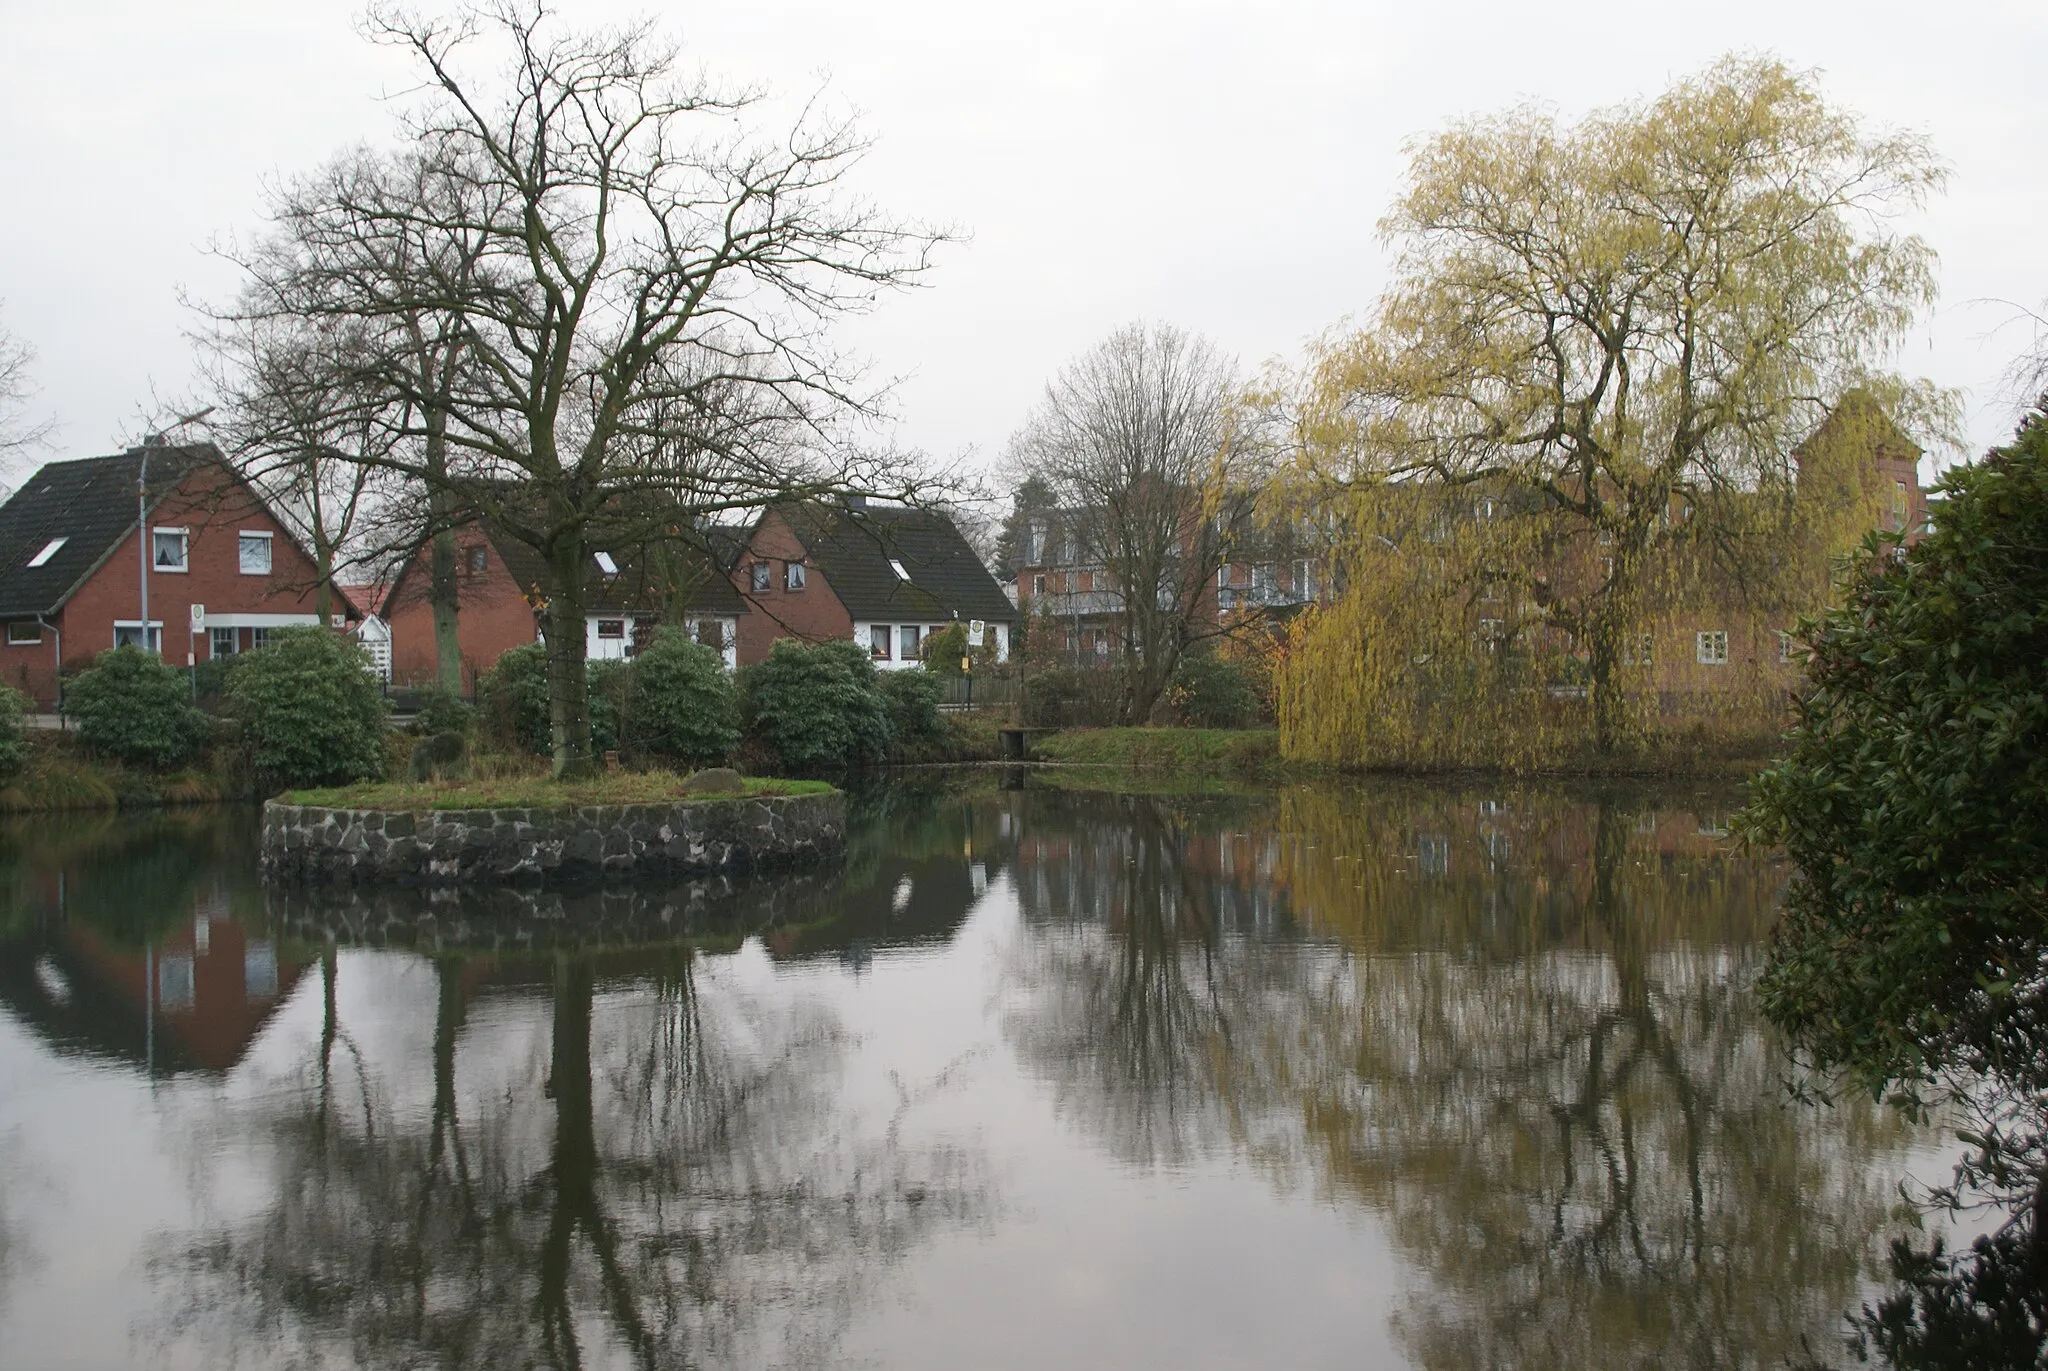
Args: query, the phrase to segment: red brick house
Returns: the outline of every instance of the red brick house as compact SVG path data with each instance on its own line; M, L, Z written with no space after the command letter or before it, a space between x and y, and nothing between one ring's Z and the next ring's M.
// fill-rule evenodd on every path
M46 464L0 508L0 679L46 709L57 703L59 674L84 669L99 652L122 643L143 644L142 579L148 583L147 643L173 664L189 664L259 647L275 627L318 624L316 565L260 495L223 464L212 446L152 444L115 455ZM147 572L138 547L138 490L146 469L147 489L143 519L150 537ZM330 604L344 622L358 617L351 602L337 591ZM203 606L203 626L193 629L193 606Z
M508 650L541 639L541 611L553 580L552 571L533 549L502 531L477 523L456 531L457 627L464 692ZM674 614L674 590L651 571L652 556L593 551L590 579L585 583L588 660L628 659L637 654L659 624ZM392 679L399 684L424 685L434 680L438 667L430 591L430 551L423 549L401 567L378 611L389 626ZM749 610L728 579L702 557L683 552L684 565L698 564L688 580L681 624L695 640L720 650L729 668L737 664L736 645Z
M953 522L940 512L901 506L790 504L766 510L747 533L733 560L733 583L752 612L739 625L738 662L743 665L766 659L776 638L795 637L809 641L852 640L866 647L878 668L895 669L920 664L923 639L955 622L980 622L998 660L1006 660L1018 612Z

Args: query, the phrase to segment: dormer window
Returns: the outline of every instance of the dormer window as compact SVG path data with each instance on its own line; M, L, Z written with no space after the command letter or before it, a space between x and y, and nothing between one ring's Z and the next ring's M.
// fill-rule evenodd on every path
M889 564L895 576L900 580L907 582L911 579L904 565L899 559L891 558Z
M159 572L187 572L189 568L189 531L185 529L158 528L153 530L152 569Z
M47 541L25 565L30 568L38 568L47 564L68 540L68 537L60 536Z
M607 577L617 576L618 572L618 567L614 558L609 552L599 551L594 554L594 559L601 572Z

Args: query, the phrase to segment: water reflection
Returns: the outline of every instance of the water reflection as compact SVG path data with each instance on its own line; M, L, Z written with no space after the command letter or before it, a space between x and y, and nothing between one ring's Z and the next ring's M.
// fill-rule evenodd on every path
M1780 1084L1782 1058L1747 993L1778 873L1722 850L1718 805L1660 812L1631 797L1452 796L1404 790L1381 794L1303 790L1283 794L1276 817L1241 804L1103 798L1092 801L1105 844L1027 840L1018 854L1026 917L1045 929L1025 950L1027 995L1011 1033L1067 1112L1128 1160L1164 1164L1227 1148L1276 1178L1386 1215L1395 1242L1429 1280L1398 1318L1405 1345L1423 1366L1773 1366L1827 1341L1873 1265L1892 1208L1888 1168L1910 1140L1896 1121L1853 1105L1828 1118L1789 1106Z
M1725 850L1726 797L1391 787L1295 789L1253 798L1138 797L985 786L886 787L861 797L845 870L781 879L562 892L277 891L256 882L250 819L176 815L0 827L0 1077L47 1084L72 1067L97 1090L125 1089L167 1172L119 1206L148 1214L119 1236L23 1189L32 1172L70 1200L125 1181L48 1143L50 1119L0 1100L0 1343L47 1351L110 1322L133 1330L135 1364L506 1366L829 1365L856 1327L886 1365L950 1365L880 1313L942 1290L988 1365L1033 1365L1026 1347L1146 1349L1131 1328L1225 1328L1248 1313L1154 1284L1069 1304L1028 1229L1035 1210L1072 1214L1075 1247L1133 1233L1155 1175L1192 1188L1245 1169L1264 1179L1271 1214L1322 1206L1358 1220L1345 1242L1391 1253L1400 1288L1350 1292L1298 1338L1291 1360L1355 1363L1358 1302L1390 1310L1403 1351L1419 1366L1767 1366L1827 1344L1874 1263L1909 1136L1894 1119L1849 1104L1825 1115L1786 1104L1779 1055L1748 994L1780 873ZM96 1285L58 1316L21 1292L93 1244L117 1251L146 1293L126 1305ZM985 1244L986 1290L945 1280L967 1240ZM1215 1231L1200 1264L1228 1273L1240 1235ZM998 1331L1066 1322L1037 1344Z

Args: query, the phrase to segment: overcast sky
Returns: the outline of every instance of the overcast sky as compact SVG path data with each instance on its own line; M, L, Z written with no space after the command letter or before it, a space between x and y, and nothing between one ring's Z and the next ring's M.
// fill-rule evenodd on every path
M1731 0L1704 6L1283 0L1243 3L1041 0L1008 6L933 0L661 6L563 0L570 17L659 14L709 68L802 95L825 80L879 141L860 182L891 211L960 225L972 240L945 251L928 288L892 300L850 334L883 374L899 375L900 440L939 455L997 455L1051 372L1119 324L1143 316L1201 331L1254 367L1366 308L1383 282L1387 256L1373 229L1400 176L1404 138L1531 97L1572 112L1656 91L1732 49L1764 50L1822 72L1827 93L1876 122L1924 130L1955 171L1950 189L1918 225L1942 256L1943 304L1899 360L1903 368L1967 390L1973 444L1996 442L2014 417L2000 374L2031 336L1994 297L2039 308L2048 297L2048 115L2048 5L2041 1ZM403 70L353 32L354 0L0 0L0 185L0 325L36 349L37 409L59 423L51 456L90 456L134 435L153 397L190 393L181 291L224 299L234 279L205 249L215 235L256 229L264 178L310 167L350 142L384 139Z

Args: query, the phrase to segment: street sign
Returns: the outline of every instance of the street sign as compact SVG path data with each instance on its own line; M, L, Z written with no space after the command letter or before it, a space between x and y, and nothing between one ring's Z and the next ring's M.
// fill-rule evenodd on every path
M968 635L967 639L969 646L978 648L984 645L985 633L985 622L978 619L969 620Z
M193 603L190 607L190 628L193 633L198 633L205 630L205 605L198 603Z

